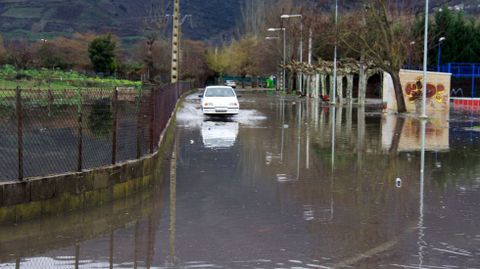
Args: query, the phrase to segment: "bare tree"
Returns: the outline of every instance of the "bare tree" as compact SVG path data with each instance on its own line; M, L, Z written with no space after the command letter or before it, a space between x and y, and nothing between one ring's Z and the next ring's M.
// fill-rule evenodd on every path
M266 6L268 6L267 2L271 2L270 0L264 1L266 0L245 0L245 4L241 9L241 17L242 21L239 24L239 28L238 30L239 34L249 35L253 35L257 36L263 33L266 22Z
M32 67L34 63L34 58L33 54L32 47L27 41L21 40L11 41L7 42L6 48L7 52L7 59L8 63L18 68L23 69Z
M160 69L156 68L154 54L155 43L160 39L165 36L166 25L167 25L169 16L166 13L166 9L167 11L165 0L153 0L146 6L147 12L147 16L144 21L145 26L146 40L145 45L146 53L144 56L144 61L146 68L147 78L150 83L158 83L157 78L160 73Z
M393 81L398 110L401 113L406 112L406 106L401 86L399 72L407 59L410 41L412 37L411 32L413 21L411 15L400 12L394 12L396 6L386 0L371 0L366 2L363 10L358 13L352 13L350 17L343 19L342 29L339 37L345 47L361 55L366 61L370 61L375 65L391 75Z

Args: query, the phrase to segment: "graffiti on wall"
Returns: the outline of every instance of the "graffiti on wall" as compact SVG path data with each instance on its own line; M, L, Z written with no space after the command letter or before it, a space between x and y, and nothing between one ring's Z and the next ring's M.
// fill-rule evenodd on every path
M423 95L423 77L417 77L416 82L410 82L406 83L405 90L406 96L408 101L413 102L417 100L421 100ZM439 103L442 103L446 101L444 97L445 91L445 86L441 83L435 85L427 82L427 90L426 94L427 98L434 98L432 99Z
M450 101L449 103L451 86L451 74L447 73L432 72L428 72L426 92L427 98L427 105L426 110L427 114L436 113L440 111L449 111ZM406 104L406 108L408 112L416 113L420 113L422 105L423 88L423 71L407 70L402 69L400 72L400 81L403 94ZM384 111L397 111L397 106L393 82L393 81L390 75L384 72L383 93Z

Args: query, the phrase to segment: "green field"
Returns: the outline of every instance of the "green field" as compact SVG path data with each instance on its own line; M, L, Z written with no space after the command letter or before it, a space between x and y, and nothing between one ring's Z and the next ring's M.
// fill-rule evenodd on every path
M59 70L40 69L18 70L11 66L5 65L0 70L0 89L14 89L18 87L25 89L42 89L61 90L91 88L102 88L125 87L141 87L143 82L137 81L123 80L112 78L108 78L90 77L77 72L67 72Z

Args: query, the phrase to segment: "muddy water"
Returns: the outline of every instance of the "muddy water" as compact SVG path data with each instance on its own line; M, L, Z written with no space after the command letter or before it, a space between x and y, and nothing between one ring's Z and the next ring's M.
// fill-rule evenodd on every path
M310 101L272 95L247 95L241 98L242 111L239 115L228 119L203 117L199 109L199 100L193 95L188 98L177 119L174 172L166 176L172 179L161 186L126 200L91 210L0 229L0 268L446 268L480 268L480 116L474 113L455 111L450 115L423 123L408 117L386 116L368 109L322 107Z

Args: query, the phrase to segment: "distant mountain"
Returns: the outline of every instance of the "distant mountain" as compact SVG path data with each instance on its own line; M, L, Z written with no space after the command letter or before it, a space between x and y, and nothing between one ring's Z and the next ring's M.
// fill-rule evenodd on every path
M143 38L145 31L145 20L151 12L160 10L164 14L171 14L173 0L0 0L0 33L7 38L19 38L38 39L61 35L68 35L75 32L86 32L91 31L99 33L113 32L121 37L124 44L132 44ZM215 43L230 39L235 36L236 24L241 18L241 7L246 0L182 0L181 12L185 15L191 15L191 20L187 19L183 25L183 35L189 38L199 40L208 40ZM474 14L480 14L480 0L431 0L432 8L445 4L455 9L462 9ZM331 10L333 0L297 0L311 3L325 10ZM349 10L357 8L362 1L354 0L341 0L342 8ZM161 7L157 6L152 9L152 4L157 2L168 3ZM416 9L421 10L424 4L423 0L417 2ZM167 21L165 33L168 36L171 23ZM396 0L401 3L413 0ZM274 2L279 0L269 0Z
M152 9L152 3L159 2L168 3L163 6L154 5L154 10L164 14L172 14L172 0L154 1L148 0L7 0L0 0L0 33L7 38L21 38L38 39L51 36L66 35L76 32L112 32L117 34L127 43L132 43L142 38L145 28L145 19L151 18ZM220 40L231 36L240 15L241 5L242 0L182 0L181 12L185 15L191 15L191 21L188 17L183 26L183 34L192 39ZM167 20L167 29L172 22Z

